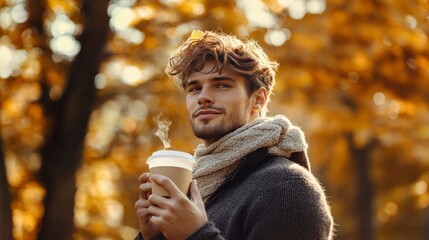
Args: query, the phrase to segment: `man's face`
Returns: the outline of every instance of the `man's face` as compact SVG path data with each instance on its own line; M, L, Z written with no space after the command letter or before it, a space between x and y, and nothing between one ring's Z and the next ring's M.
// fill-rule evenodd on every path
M255 118L255 113L252 111L253 97L249 97L246 91L246 81L244 77L233 72L229 68L225 68L221 75L217 72L211 72L215 62L207 62L203 69L199 72L195 72L191 74L185 86L185 90L187 94L186 102L188 111L190 115L190 120L195 136L203 140L207 146L227 134L248 123Z

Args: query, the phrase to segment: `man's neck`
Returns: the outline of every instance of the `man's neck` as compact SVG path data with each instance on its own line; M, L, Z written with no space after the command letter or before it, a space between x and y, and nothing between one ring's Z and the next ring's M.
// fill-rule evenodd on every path
M211 144L219 140L220 139L204 139L203 142L206 148L207 147L211 145Z

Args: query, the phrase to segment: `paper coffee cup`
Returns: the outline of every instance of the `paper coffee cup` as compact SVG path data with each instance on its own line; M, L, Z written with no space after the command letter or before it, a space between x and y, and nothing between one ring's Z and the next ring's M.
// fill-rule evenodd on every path
M150 174L158 174L163 175L171 179L176 185L183 193L188 194L190 183L192 180L192 171L195 161L192 156L188 153L179 151L171 150L162 150L153 152L151 156L148 158L147 163L149 166ZM152 187L152 192L159 195L169 197L170 195L166 189L152 181L151 183Z

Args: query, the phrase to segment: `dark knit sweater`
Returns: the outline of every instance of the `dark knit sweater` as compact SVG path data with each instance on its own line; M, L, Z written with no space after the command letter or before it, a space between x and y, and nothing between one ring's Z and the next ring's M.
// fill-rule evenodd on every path
M266 148L262 148L242 159L239 165L224 183L211 197L205 204L209 221L187 239L194 240L225 239L231 240L250 239L259 240L263 239L272 240L280 239L295 240L318 240L331 239L333 234L333 220L322 188L317 180L307 169L282 157L270 157Z

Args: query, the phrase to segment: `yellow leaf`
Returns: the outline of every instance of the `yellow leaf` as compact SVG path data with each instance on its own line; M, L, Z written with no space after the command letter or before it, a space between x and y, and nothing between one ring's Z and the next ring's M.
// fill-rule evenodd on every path
M203 37L204 33L203 31L199 30L193 30L189 38L190 39L199 39Z

